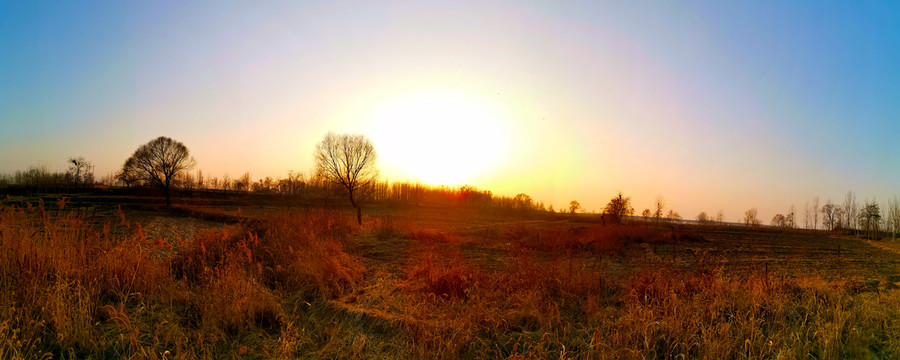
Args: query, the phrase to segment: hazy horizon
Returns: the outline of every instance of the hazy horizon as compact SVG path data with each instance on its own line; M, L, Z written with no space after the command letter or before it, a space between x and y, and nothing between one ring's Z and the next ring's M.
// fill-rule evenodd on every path
M900 174L893 137L899 132L900 92L898 5L889 4L825 2L792 3L790 2L677 3L409 2L270 3L263 6L235 2L161 3L6 3L0 9L0 125L0 172L8 173L40 164L61 171L68 156L83 156L94 163L98 177L115 172L138 146L163 135L185 143L198 163L196 169L213 176L250 174L256 179L313 169L313 149L327 132L364 134L374 142L383 179L453 185L469 184L503 195L526 194L558 209L577 199L587 211L599 210L619 191L632 198L636 213L651 207L658 193L686 219L723 209L728 222L755 206L763 223L795 204L800 220L805 202L816 196L840 203L848 189L855 192L860 203L875 197L881 203L900 193L894 181Z

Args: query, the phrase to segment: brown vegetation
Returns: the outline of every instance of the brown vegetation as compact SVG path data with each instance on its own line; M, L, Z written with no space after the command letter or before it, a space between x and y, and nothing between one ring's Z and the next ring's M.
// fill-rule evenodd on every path
M317 211L271 214L208 230L187 239L151 238L122 212L117 223L94 224L68 210L64 199L51 206L0 207L0 358L357 358L786 358L822 358L897 357L900 323L896 322L900 299L895 271L900 255L876 249L856 240L840 240L791 232L718 226L695 227L651 222L610 226L575 215L552 221L510 216L491 222L480 222L443 214L444 223L423 222L426 214L381 216L357 227L340 212ZM843 244L843 252L828 256L834 244Z

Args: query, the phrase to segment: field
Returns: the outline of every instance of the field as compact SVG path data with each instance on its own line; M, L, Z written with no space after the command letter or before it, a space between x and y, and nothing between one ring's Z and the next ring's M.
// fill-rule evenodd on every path
M393 358L534 358L591 359L900 358L900 247L891 240L866 241L850 236L795 230L639 222L611 225L592 215L569 215L431 206L369 206L360 227L347 209L299 206L274 202L187 200L170 209L142 198L6 198L0 210L0 358L190 359Z

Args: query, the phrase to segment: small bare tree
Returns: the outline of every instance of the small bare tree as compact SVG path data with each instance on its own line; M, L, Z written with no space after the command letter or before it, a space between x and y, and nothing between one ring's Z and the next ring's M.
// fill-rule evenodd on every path
M786 216L786 220L788 223L788 227L793 228L795 227L795 216L796 210L794 205L792 204L790 207L788 215Z
M245 192L250 190L251 181L251 177L249 172L245 172L242 176L234 180L233 187L234 185L235 190L241 191L245 191Z
M716 222L719 223L724 223L724 210L722 209L720 209L717 214L716 217Z
M820 201L819 196L817 196L812 199L812 209L811 207L812 212L813 228L817 230L818 230L819 211L819 207Z
M524 210L530 210L534 209L534 203L533 198L528 195L524 193L518 193L513 199L514 205L517 209Z
M829 230L833 230L836 218L839 214L840 208L836 205L832 203L831 199L828 199L821 209L823 216L823 223L827 225Z
M698 222L703 223L705 223L709 221L709 217L706 212L700 212L697 216L696 218Z
M329 132L316 147L315 157L316 169L316 175L329 182L341 187L347 191L351 204L356 208L358 224L362 225L361 216L361 208L357 202L363 193L377 179L377 169L375 168L376 154L374 147L369 139L361 135L355 135L343 134L339 135Z
M665 205L665 201L661 194L658 194L656 198L656 210L654 213L654 217L656 218L657 222L662 218L663 214L663 210Z
M745 211L743 221L748 227L751 226L756 226L760 225L761 221L757 218L758 211L757 208L752 208Z
M134 185L140 182L140 178L135 168L127 162L115 175L115 179L129 188Z
M634 211L630 203L631 197L624 197L620 191L617 196L612 198L605 208L604 213L612 218L615 223L621 223L622 217L633 215Z
M198 170L197 177L197 187L200 189L205 189L206 184L204 176L202 170Z
M809 229L811 221L811 216L810 205L808 201L805 203L804 212L804 228Z
M789 224L787 220L787 217L780 213L775 215L771 221L771 225L775 227L782 227L780 228L788 227Z
M572 200L570 203L569 210L571 214L575 214L575 212L581 208L581 206L579 202L575 200Z
M852 191L848 191L845 196L843 205L844 209L844 215L846 219L846 227L851 228L857 231L858 225L858 203L855 195Z
M896 234L900 228L900 201L896 196L891 199L889 199L887 211L887 218L888 216L891 220L892 229L891 227L892 234L892 239L896 239Z
M865 238L869 238L878 233L878 225L881 219L881 214L879 204L873 199L870 203L867 198L864 206L862 207L859 216L859 220L863 223L861 224L865 229Z
M682 216L676 211L674 209L670 209L666 217L670 220L676 222L680 222L681 219L682 221Z
M94 168L91 162L86 160L84 157L79 156L77 157L70 157L68 160L69 166L66 175L74 185L76 187L80 187L85 186L94 182Z
M194 166L194 160L190 155L188 148L183 144L170 138L161 136L139 147L123 166L121 174L128 174L139 180L161 188L165 194L167 207L171 204L170 199L170 188L176 176L180 173L188 170Z

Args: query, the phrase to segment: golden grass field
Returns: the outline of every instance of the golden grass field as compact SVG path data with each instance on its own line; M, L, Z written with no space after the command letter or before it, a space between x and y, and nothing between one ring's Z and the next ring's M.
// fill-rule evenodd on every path
M587 215L497 214L451 208L417 208L375 211L358 227L353 217L331 209L240 210L195 206L177 211L118 211L114 217L90 217L59 200L55 203L1 203L0 216L0 359L122 359L466 358L603 359L791 359L900 358L900 255L891 239L872 242L820 233L719 226L674 225L638 222L612 226ZM211 220L234 215L237 223Z

